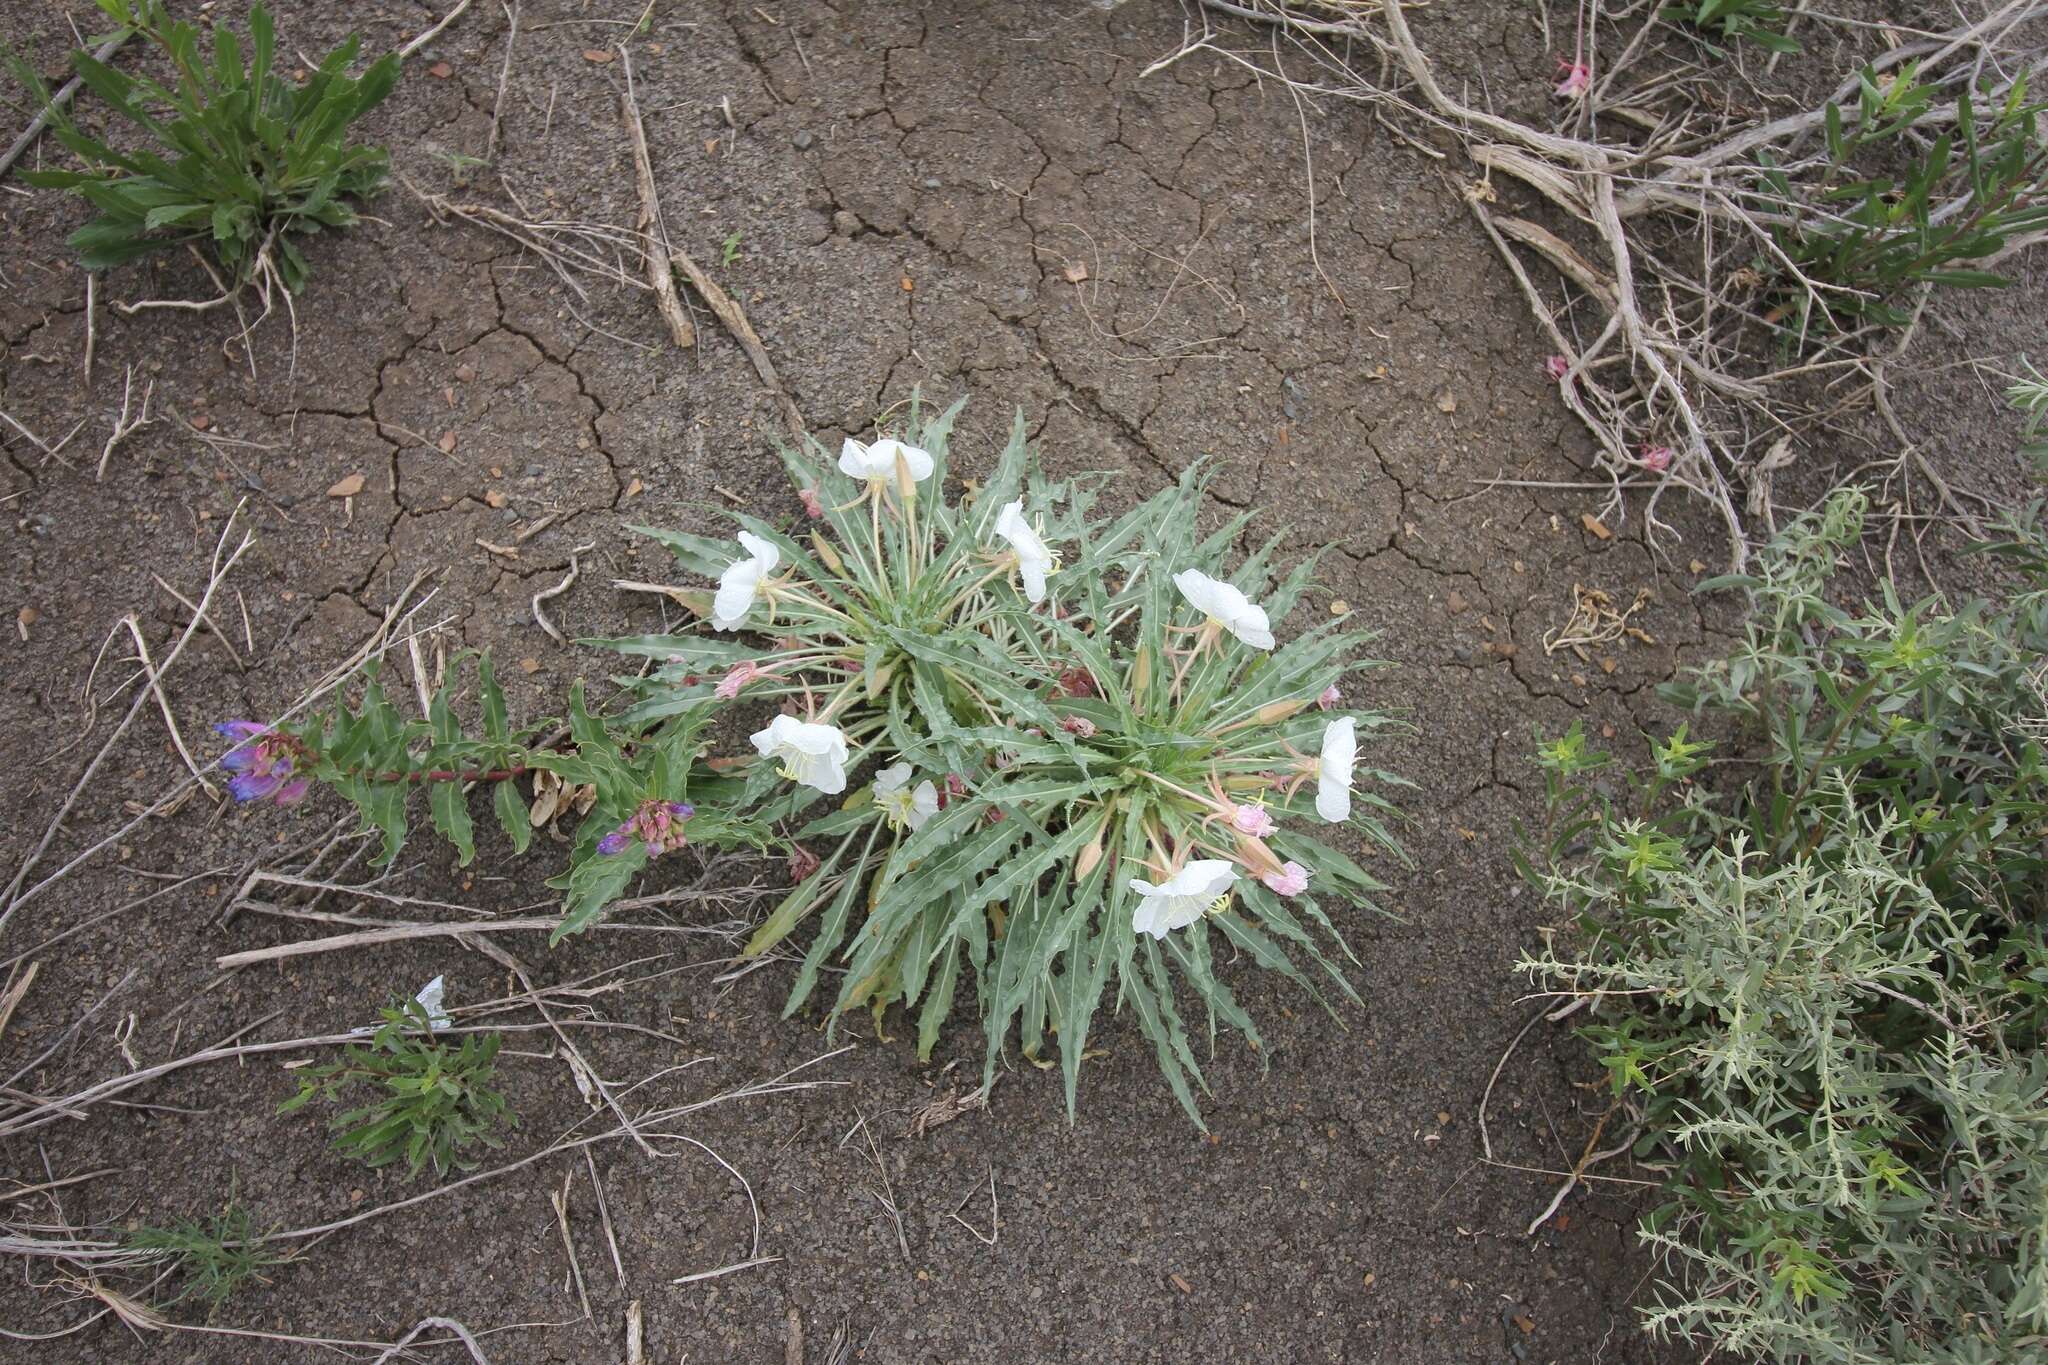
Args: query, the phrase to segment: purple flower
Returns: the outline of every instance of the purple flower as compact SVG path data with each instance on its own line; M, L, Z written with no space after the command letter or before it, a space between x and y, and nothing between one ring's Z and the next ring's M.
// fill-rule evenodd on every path
M623 852L632 841L642 843L650 860L687 845L682 825L694 815L694 806L684 802L651 800L642 803L632 816L600 839L596 849L601 855L610 856Z
M310 787L310 777L294 774L298 742L252 720L236 719L216 724L217 732L237 743L221 760L221 767L233 775L228 784L231 795L239 802L270 800L283 807L302 801Z
M1306 889L1311 874L1298 863L1290 860L1284 863L1280 871L1269 873L1261 877L1262 883L1278 895L1291 896L1299 894Z

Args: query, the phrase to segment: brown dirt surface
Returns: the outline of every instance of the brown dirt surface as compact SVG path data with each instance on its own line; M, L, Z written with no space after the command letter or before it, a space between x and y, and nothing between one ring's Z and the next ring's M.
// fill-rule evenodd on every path
M1633 1236L1639 1185L1593 1182L1534 1237L1524 1232L1609 1105L1604 1084L1567 1030L1538 1026L1500 1071L1484 1163L1477 1104L1504 1049L1536 1007L1510 968L1551 921L1509 867L1514 825L1536 809L1529 736L1580 719L1621 744L1660 715L1650 690L1736 619L1690 589L1725 553L1698 509L1678 509L1687 544L1653 553L1636 517L1590 534L1598 493L1481 483L1579 480L1588 449L1543 375L1540 337L1443 171L1350 106L1307 107L1212 52L1140 75L1181 41L1184 14L1169 2L656 4L632 59L671 236L748 310L808 426L827 442L868 431L912 394L970 398L955 463L985 469L1019 406L1055 472L1109 470L1111 499L1132 502L1202 456L1224 461L1216 497L1323 544L1329 592L1384 633L1370 698L1409 722L1371 761L1408 776L1410 871L1388 868L1401 921L1350 925L1366 1007L1327 1015L1246 968L1231 981L1268 1031L1264 1056L1218 1041L1205 1137L1180 1114L1131 1021L1104 1017L1071 1126L1054 1075L1016 1063L982 1109L911 1136L913 1116L976 1078L981 1042L963 1005L930 1064L861 1025L805 1076L831 1085L717 1104L675 1122L751 1184L769 1264L682 1286L669 1281L745 1259L754 1238L746 1190L705 1152L655 1159L620 1141L593 1148L624 1275L616 1274L582 1158L565 1156L324 1238L217 1314L215 1326L389 1342L429 1314L467 1323L496 1363L620 1361L626 1303L644 1305L649 1361L783 1361L792 1314L818 1360L843 1326L859 1361L1652 1361L1629 1309L1653 1271ZM93 378L83 386L84 279L61 243L81 206L9 183L0 205L0 408L48 440L86 420L57 460L9 432L0 469L0 609L36 615L0 642L0 764L16 784L0 864L10 876L131 702L118 619L132 610L159 656L188 619L157 576L190 597L236 504L260 538L221 599L228 648L202 634L166 684L187 737L211 758L214 719L276 714L367 637L401 587L427 572L444 647L494 650L518 715L548 714L579 675L600 684L617 660L546 638L527 604L592 543L580 580L549 609L572 637L658 629L659 609L608 581L669 575L634 523L721 533L720 509L796 510L770 449L779 415L731 337L699 307L697 348L673 349L648 295L579 276L586 298L505 239L432 219L396 186L359 231L311 240L309 288L253 334L254 378L226 313L116 315L108 300L207 295L190 257L167 257L102 279ZM215 956L321 933L323 927L221 912L243 872L320 833L342 813L324 796L293 812L185 806L24 905L0 937L0 955L40 971L0 1042L9 1091L55 1096L239 1033L251 1042L341 1031L440 972L456 1006L506 994L503 967L443 940L324 954L222 975ZM312 1226L431 1188L341 1160L313 1114L275 1115L294 1085L277 1056L191 1069L5 1146L0 1173L25 1185L113 1169L10 1206L19 1221L118 1233L242 1200L264 1227ZM495 166L480 166L505 55L505 12L481 2L418 57L367 130L422 189L623 226L638 210L614 62L588 59L628 34L641 0L524 0ZM657 940L596 934L549 953L535 934L506 938L543 983L573 983L645 954L633 988L586 1002L599 1027L576 1034L602 1075L650 1100L701 1100L828 1053L816 1016L781 1019L787 962L725 982L730 932ZM1954 477L2010 503L2025 490L1992 384L1946 361L2008 358L2037 332L2043 296L2032 281L1927 326L1902 402ZM1427 41L1467 53L1505 98L1540 107L1553 58L1521 7L1439 0L1417 22ZM86 790L41 874L115 828L183 775L152 707ZM495 837L470 873L423 837L391 887L495 910L541 903L564 850L544 840L521 862ZM0 1342L0 1360L326 1360L320 1348L229 1335L136 1334L106 1318L56 1343ZM595 1122L546 1031L511 1033L503 1072L522 1121L501 1161ZM278 2L283 51L315 55L353 25L380 51L422 30L444 4ZM1578 584L1653 595L1633 640L1584 663L1543 650ZM38 1264L0 1290L0 1327L52 1333L94 1308ZM0 30L53 72L81 0L0 0ZM93 469L130 366L164 416ZM1812 484L1890 451L1850 432L1788 479ZM549 1196L563 1180L594 1322L585 1322ZM733 912L706 904L671 921L712 931ZM901 1250L863 1118L902 1216ZM515 559L490 551L546 517Z

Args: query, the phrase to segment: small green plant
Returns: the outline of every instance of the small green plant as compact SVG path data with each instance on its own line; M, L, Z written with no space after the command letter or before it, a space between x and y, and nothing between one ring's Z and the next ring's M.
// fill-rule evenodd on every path
M1382 851L1395 852L1382 796L1353 788L1356 743L1386 718L1342 707L1340 680L1371 665L1356 658L1365 637L1336 618L1281 645L1274 632L1311 588L1314 560L1279 575L1271 543L1231 571L1224 560L1249 517L1197 533L1207 476L1199 471L1114 520L1095 516L1092 480L1046 481L1018 421L993 472L962 501L946 492L951 411L926 422L914 405L905 439L846 443L835 466L790 452L785 459L812 526L808 534L739 516L740 558L728 543L656 531L687 572L720 581L705 610L716 633L612 641L613 647L670 661L636 686L643 709L687 706L689 676L703 693L779 698L802 709L757 733L741 806L791 822L824 796L843 797L837 808L804 820L794 834L799 883L747 945L759 955L814 918L818 922L785 1011L801 1008L829 968L842 968L829 1016L916 1007L922 1055L970 981L985 1037L988 1078L1012 1036L1032 1062L1056 1035L1071 1109L1092 1016L1106 997L1131 1008L1173 1090L1192 1116L1201 1075L1177 997L1188 988L1209 1019L1259 1038L1219 968L1218 951L1234 951L1323 998L1317 977L1353 996L1336 959L1350 956L1327 904L1369 904L1382 883L1312 831L1348 822ZM848 776L871 757L879 766L865 785Z
M262 1281L264 1270L291 1259L267 1250L247 1208L232 1198L221 1212L205 1220L184 1218L165 1226L143 1226L128 1234L128 1246L151 1255L175 1270L181 1284L173 1302L193 1296L203 1302L211 1313L249 1284Z
M721 265L729 267L739 258L743 230L735 229L723 241L721 251Z
M1648 1325L1734 1357L1847 1365L1982 1365L2048 1361L2048 944L2042 933L2048 906L2048 788L2043 657L2048 657L2048 537L2032 513L1993 552L2010 568L2006 600L1902 605L1890 589L1855 612L1829 600L1836 563L1860 537L1865 497L1849 490L1788 529L1746 577L1719 581L1751 592L1755 607L1742 644L1665 695L1727 733L1716 749L1677 727L1641 770L1616 778L1579 729L1539 746L1550 824L1523 857L1524 873L1573 919L1577 931L1521 965L1560 992L1594 1000L1586 1037L1641 1131L1637 1157L1664 1173L1663 1200L1641 1232L1668 1260Z
M2005 391L2008 401L2024 415L2021 454L2034 464L2037 472L2048 473L2048 381L2023 355L2019 361L2023 374L2012 382Z
M273 273L294 293L305 283L307 264L294 237L357 222L350 199L368 199L384 186L389 164L383 148L349 143L349 126L384 99L398 78L399 58L387 54L357 79L347 74L360 48L357 36L339 46L300 84L275 69L276 41L272 17L260 2L248 12L249 50L222 24L213 25L208 42L193 24L169 19L162 0L95 0L112 22L145 38L171 63L170 83L116 71L79 50L71 58L78 76L110 109L147 134L154 147L122 149L86 133L52 101L37 73L12 51L8 63L50 115L54 136L85 163L83 171L43 170L23 174L34 185L70 190L89 200L99 215L69 238L87 269L103 269L184 243L207 243L230 279L238 284Z
M348 1044L342 1060L300 1072L298 1093L280 1106L280 1113L295 1112L319 1096L332 1104L361 1085L371 1088L376 1097L329 1120L336 1148L374 1168L404 1159L414 1177L429 1163L438 1176L451 1168L471 1170L477 1163L462 1154L477 1142L493 1148L503 1145L496 1129L517 1124L504 1098L491 1084L502 1039L497 1033L464 1035L457 1045L442 1041L434 1032L438 1021L425 1003L413 999L381 1010L383 1023L369 1035L368 1046Z
M1800 51L1800 45L1784 32L1785 12L1774 0L1685 0L1681 3L1665 5L1659 16L1672 22L1686 25L1711 38L1747 41L1772 52L1794 53Z
M1789 300L1782 310L1799 336L1812 327L1844 332L1863 322L1903 326L1909 315L1892 300L1913 286L2000 287L2006 278L1972 264L2000 252L2010 241L2048 226L2048 202L2042 195L2048 155L2039 117L2048 106L2029 100L2023 75L1985 115L1967 89L1954 102L1954 127L1931 133L1935 90L1917 79L1917 63L1908 63L1882 76L1865 67L1853 116L1831 101L1823 111L1828 168L1818 187L1794 176L1768 153L1758 154L1775 221L1772 232L1782 252L1817 289L1783 281ZM1768 273L1778 268L1768 260L1759 266Z

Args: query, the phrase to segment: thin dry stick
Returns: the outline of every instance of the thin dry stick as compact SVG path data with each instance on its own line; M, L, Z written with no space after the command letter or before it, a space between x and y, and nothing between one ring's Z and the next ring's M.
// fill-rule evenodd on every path
M594 552L596 547L594 542L576 546L571 553L571 565L565 577L555 585L535 593L529 604L535 620L549 636L559 644L567 646L567 639L551 620L543 609L542 604L566 593L576 582L580 574L580 556Z
M680 269L707 306L739 343L764 386L769 389L793 438L801 444L808 440L808 431L801 414L777 375L773 362L742 308L682 249L670 244L673 265Z
M111 459L117 447L136 431L154 424L154 419L149 414L149 404L153 395L154 379L148 381L142 400L140 413L131 416L133 365L126 367L121 409L114 422L113 429L103 447L96 471L95 482L103 482Z
M222 955L215 959L217 969L231 970L277 960L392 942L449 936L465 941L478 934L514 932L551 932L561 926L560 916L533 916L493 922L422 923L390 926L318 939L305 940ZM653 932L675 932L670 925L616 926L611 927L637 927Z
M594 1323L594 1316L568 1218L568 1204L573 1172L565 1172L563 1187L559 1192L551 1192L550 1200L556 1214L558 1227L569 1261L573 1282L581 1304L585 1320Z
M455 1320L441 1317L429 1317L416 1324L405 1336L394 1343L377 1358L373 1365L383 1365L408 1353L404 1349L426 1330L437 1329L449 1332L464 1345L475 1365L490 1365L475 1337L465 1326Z
M121 621L133 639L144 674L148 693L154 696L176 750L186 765L194 781L216 802L220 799L218 791L202 773L199 765L192 755L179 728L175 715L161 686L161 672L153 663L137 617L132 612Z
M484 159L485 163L494 163L500 132L502 113L519 27L518 5L501 0L501 6L505 11L508 24L505 53L492 114Z
M608 1201L591 1149L585 1148L584 1154L599 1214L620 1289L624 1290L626 1286L622 1260L608 1206Z
M1595 1146L1613 1112L1612 1108L1601 1115L1587 1141L1578 1160L1547 1206L1531 1223L1526 1230L1525 1235L1532 1236L1552 1217L1572 1190L1576 1188L1587 1169L1591 1166L1630 1150L1634 1137L1606 1151L1596 1152Z
M40 967L40 962L30 962L25 972L11 980L0 1000L0 1036L4 1036L7 1027L20 1003L33 983Z
M193 615L195 624L203 624L219 642L239 671L246 671L246 664L232 642L232 638L212 619L203 606L196 605L160 576L152 573L153 580L169 595Z
M82 78L74 75L52 97L49 103L38 112L27 127L0 157L0 177L4 177L14 164L50 123L55 115L68 104L82 84ZM134 35L134 29L123 29L114 34L93 53L94 60L104 64Z
M452 10L441 20L399 49L398 54L401 60L408 59L436 37L459 18L472 4L474 0L459 0Z
M27 879L56 838L59 831L96 774L150 700L153 693L148 688L138 689L134 702L63 801L39 842L24 860L5 890L6 907L0 911L0 931L4 929L15 912L30 896L22 891ZM179 659L197 631L206 605L210 603L232 568L255 542L252 534L245 532L233 552L224 554L228 537L244 505L239 503L223 528L213 555L208 580L193 618L156 671L157 678L164 676Z
M89 393L90 389L96 341L96 286L97 272L86 271L85 330L82 388Z
M642 1303L636 1299L628 1303L625 1311L626 1365L650 1365L644 1349L644 1321Z
M644 126L637 105L630 54L623 42L618 47L626 86L620 97L623 123L633 150L640 206L636 227L642 238L641 249L648 279L675 346L685 349L695 346L695 328L683 308L676 288Z
M1580 998L1554 1012L1538 1011L1520 1029L1499 1058L1482 1095L1477 1114L1477 1121L1481 1137L1484 1159L1494 1160L1487 1128L1486 1116L1491 1094L1505 1066L1523 1039L1536 1024L1547 1017L1553 1022L1559 1022L1592 1002L1593 996Z

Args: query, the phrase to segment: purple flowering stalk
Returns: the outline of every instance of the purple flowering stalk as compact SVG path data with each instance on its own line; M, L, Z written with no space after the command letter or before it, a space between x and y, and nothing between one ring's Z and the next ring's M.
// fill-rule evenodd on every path
M216 731L237 743L221 760L221 766L233 775L228 785L231 795L239 802L273 801L280 806L292 806L304 798L311 785L311 777L296 773L297 762L303 746L293 737L247 719L234 719L216 724Z
M597 852L608 857L623 852L633 842L641 843L650 859L687 846L683 826L695 813L694 806L685 802L650 800L642 803L633 816L600 839L597 845Z

